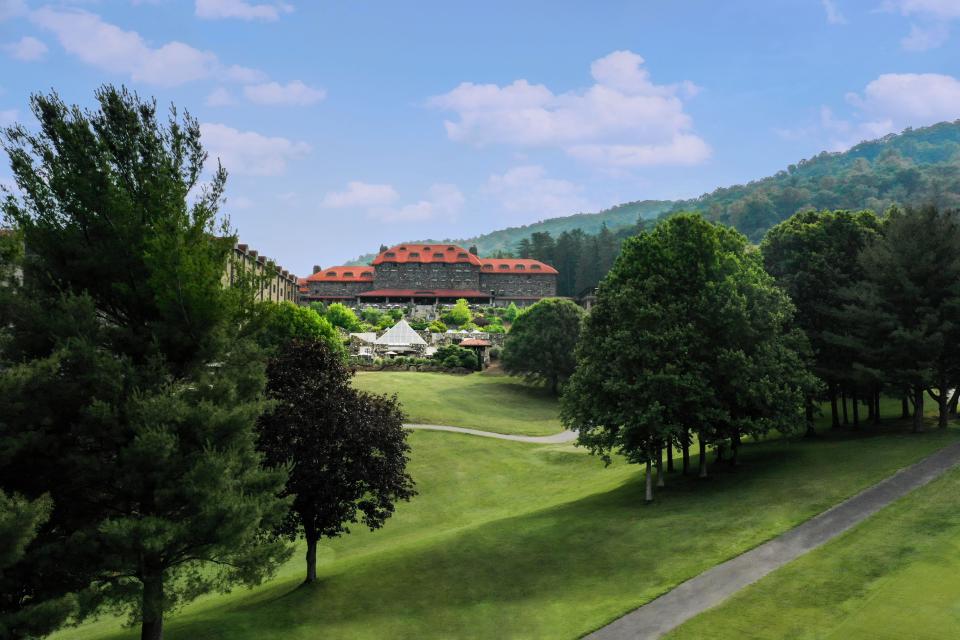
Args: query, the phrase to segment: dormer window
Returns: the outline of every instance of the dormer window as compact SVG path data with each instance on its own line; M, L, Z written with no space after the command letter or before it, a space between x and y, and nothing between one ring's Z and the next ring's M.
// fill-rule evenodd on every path
M433 254L433 258L438 259L442 259L444 258L444 254L442 252L438 252Z
M423 249L423 251L428 253L431 251L431 247L429 246L424 246Z
M535 265L531 265L531 270L541 270L541 269L540 265L534 264Z
M400 251L407 251L407 247L403 246L402 246L397 249Z
M420 253L418 252L412 252L408 254L410 258L418 258L420 257Z
M336 271L330 271L326 273L327 277L336 277L337 274Z
M510 269L509 265L505 264L498 265L500 270L508 270Z
M458 259L466 259L468 258L468 254L462 252L457 254Z
M353 272L351 272L347 271L349 272L344 272L343 276L346 277L353 277Z
M520 264L518 264L515 266L516 270L521 271L525 269L524 265Z
M373 273L370 271L364 271L363 273L362 271L361 277L365 278L369 278L373 276Z
M489 264L484 264L482 267L483 270L493 270L493 266Z
M396 256L395 252L389 251L384 254L386 258L395 258Z
M454 246L448 246L446 250L449 252L451 251L455 251L456 250Z

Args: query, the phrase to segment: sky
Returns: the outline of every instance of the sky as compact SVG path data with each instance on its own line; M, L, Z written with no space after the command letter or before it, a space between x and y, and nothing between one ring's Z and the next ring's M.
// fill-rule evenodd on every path
M404 240L458 238L637 200L684 198L769 175L796 161L904 129L960 118L960 0L651 0L460 2L420 0L76 0L69 2L0 0L0 124L34 124L28 96L54 89L68 102L90 107L97 86L120 84L189 112L200 121L204 146L230 173L224 210L242 240L300 276ZM3 159L0 182L11 184L10 169Z

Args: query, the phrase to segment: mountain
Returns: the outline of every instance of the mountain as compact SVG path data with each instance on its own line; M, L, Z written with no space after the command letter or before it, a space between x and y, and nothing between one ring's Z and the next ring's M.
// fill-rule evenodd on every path
M906 205L932 203L942 207L960 207L960 120L888 135L882 138L861 143L844 152L823 152L813 158L793 164L772 176L743 185L721 188L694 199L675 202L667 213L697 210L709 219L734 226L756 243L770 227L802 209L870 209L881 213L893 204Z
M596 213L582 213L549 219L527 225L512 227L469 238L453 239L416 239L408 242L439 243L452 243L466 247L476 245L480 256L489 256L499 252L514 252L520 240L528 237L532 234L548 232L555 237L566 231L579 229L588 234L596 234L604 225L612 231L634 226L639 219L653 219L670 208L674 203L670 201L645 200L621 204ZM349 263L353 265L368 264L377 254L366 254Z
M434 241L455 243L465 246L476 245L481 256L488 256L499 251L515 252L520 241L536 233L548 232L555 238L565 231L581 230L586 235L596 235L604 225L611 231L628 232L640 220L648 220L682 211L698 211L708 219L733 226L758 243L769 228L800 210L809 209L871 209L880 213L893 204L903 205L933 203L943 207L960 207L960 120L905 131L861 143L844 152L824 152L791 165L771 176L741 185L720 188L692 199L673 201L646 200L627 203L596 213L585 213L544 220L534 224L500 230L471 238ZM371 253L350 264L365 264L375 256Z

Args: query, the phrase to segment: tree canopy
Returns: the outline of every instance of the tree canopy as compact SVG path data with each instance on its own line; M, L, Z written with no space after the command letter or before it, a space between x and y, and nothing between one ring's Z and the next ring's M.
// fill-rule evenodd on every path
M546 383L553 393L558 393L560 387L572 374L576 365L574 352L580 333L584 312L579 305L567 299L545 299L537 302L517 317L506 338L501 356L504 369L508 372L525 376L535 381Z

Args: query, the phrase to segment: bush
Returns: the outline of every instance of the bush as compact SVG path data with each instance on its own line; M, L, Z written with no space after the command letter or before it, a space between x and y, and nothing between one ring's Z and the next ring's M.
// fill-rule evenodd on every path
M450 309L444 312L441 317L444 323L451 325L461 326L471 321L473 315L466 300L461 298L457 300L454 306Z
M445 333L448 329L446 325L441 321L439 320L435 320L429 324L427 328L432 333Z
M472 350L451 344L440 347L433 356L434 360L441 362L444 367L449 368L457 368L459 367L473 370L477 369L477 356Z
M412 328L417 331L421 331L428 330L431 323L425 320L419 319L412 319L408 321L411 327Z
M335 327L340 327L349 332L357 332L360 328L361 324L354 311L342 303L331 303L327 309L325 316L328 322Z
M375 308L371 307L362 309L360 315L363 320L371 325L375 326L379 324L384 314Z
M509 306L504 309L500 314L504 321L510 323L514 322L519 314L519 310L515 303L511 302Z
M473 320L474 325L478 327L485 327L491 324L491 320L483 316L476 316Z
M388 314L395 322L399 320L404 317L404 310L397 308L389 310Z

